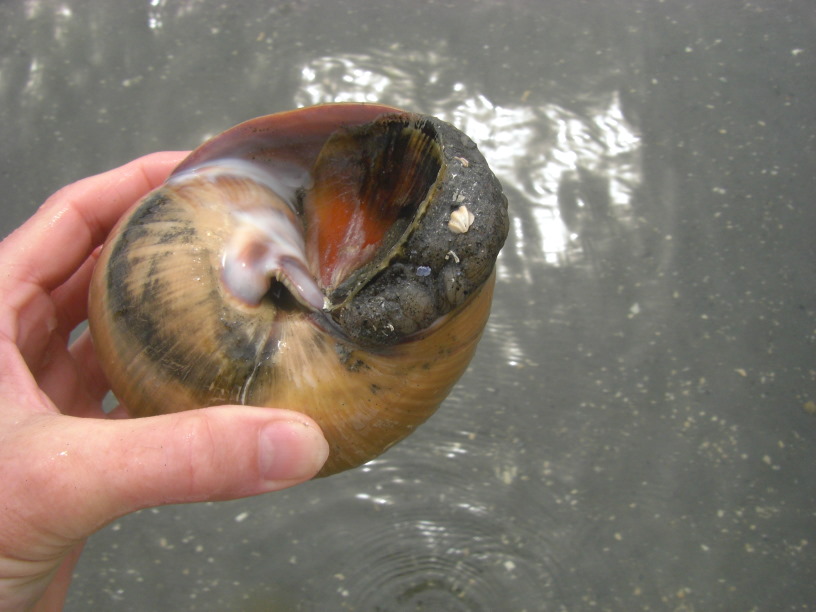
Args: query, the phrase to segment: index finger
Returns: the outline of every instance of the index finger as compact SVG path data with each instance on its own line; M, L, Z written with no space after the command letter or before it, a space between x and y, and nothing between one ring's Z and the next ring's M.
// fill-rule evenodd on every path
M116 169L76 182L61 189L49 198L30 219L0 243L0 258L13 280L31 282L49 292L64 283L90 254L105 238L115 223L129 207L145 194L162 183L187 153L183 152L162 152L144 156Z

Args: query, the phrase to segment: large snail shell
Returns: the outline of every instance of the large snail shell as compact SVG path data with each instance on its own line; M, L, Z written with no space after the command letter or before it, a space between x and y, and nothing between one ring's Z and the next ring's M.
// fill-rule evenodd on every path
M281 407L302 411L318 421L332 450L321 476L360 465L400 440L431 415L468 365L488 316L494 279L494 262L508 232L507 200L474 143L457 129L436 119L375 105L339 104L314 107L249 120L205 143L180 164L165 184L141 200L116 226L103 250L90 288L89 318L96 350L115 394L134 417L229 403Z

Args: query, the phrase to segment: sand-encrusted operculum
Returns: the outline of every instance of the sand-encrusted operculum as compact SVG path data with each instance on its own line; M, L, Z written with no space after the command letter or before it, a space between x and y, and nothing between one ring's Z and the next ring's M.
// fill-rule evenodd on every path
M428 328L435 321L467 301L488 280L508 231L507 203L500 185L472 140L452 126L433 117L413 118L426 134L432 134L441 156L440 169L421 210L421 218L415 220L401 238L398 248L389 253L387 263L358 288L353 298L334 314L341 327L362 343L373 345L391 345ZM451 213L464 204L473 218L467 232L453 233L448 227Z

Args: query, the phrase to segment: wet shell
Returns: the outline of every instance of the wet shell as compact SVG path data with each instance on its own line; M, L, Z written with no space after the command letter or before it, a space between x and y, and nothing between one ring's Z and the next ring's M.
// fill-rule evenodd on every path
M468 210L466 206L462 205L452 212L448 226L451 231L455 233L466 233L475 220L474 215Z
M208 141L182 162L165 184L141 200L119 223L106 242L92 280L88 315L96 350L116 396L135 417L228 403L291 408L315 418L328 438L332 452L320 475L329 475L364 463L409 434L435 411L469 363L488 316L494 280L494 263L508 230L506 199L476 146L467 136L440 120L377 105L341 104L307 108L250 120ZM451 231L447 225L463 200L474 219L463 234Z

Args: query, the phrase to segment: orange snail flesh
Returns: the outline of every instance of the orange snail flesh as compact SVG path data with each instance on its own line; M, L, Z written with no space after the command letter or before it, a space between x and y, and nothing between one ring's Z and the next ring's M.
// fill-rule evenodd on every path
M134 417L223 404L284 407L306 413L319 424L330 443L330 457L319 475L325 476L363 464L408 435L436 410L468 365L488 317L494 281L495 260L508 232L507 203L500 186L473 142L457 129L435 118L368 104L329 104L260 117L235 126L196 149L162 185L134 206L119 222L107 240L92 279L88 316L96 350L115 395Z

